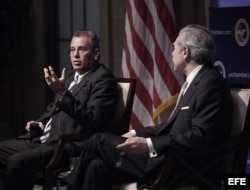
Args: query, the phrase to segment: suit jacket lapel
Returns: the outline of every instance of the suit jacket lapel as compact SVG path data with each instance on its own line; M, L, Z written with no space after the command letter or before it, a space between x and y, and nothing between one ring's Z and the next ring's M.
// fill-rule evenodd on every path
M75 72L74 72L70 73L70 74L66 80L65 83L65 88L68 89L72 81L74 80L74 76Z
M72 96L73 95L75 96L79 91L80 90L85 86L87 85L87 83L95 71L96 70L100 67L100 64L97 64L91 69L90 70L82 79L79 84L78 83L72 92ZM73 79L72 77L71 82Z
M179 112L181 107L184 105L185 105L185 103L189 101L189 100L193 95L196 90L196 87L197 85L200 81L201 76L207 71L207 67L204 65L202 69L198 72L196 76L191 83L186 91L184 95L180 100L180 101L176 109L175 110L175 111L170 119L170 122L177 116Z
M72 92L71 92L74 97L85 85L86 87L87 80L88 82L88 77L86 76L84 76L80 82L81 83L78 83Z
M169 121L170 122L177 116L180 110L180 109L185 103L186 102L190 99L188 98L191 98L196 89L194 83L191 83L188 88L187 90L181 99L180 99L178 104L174 111L174 112L171 117Z

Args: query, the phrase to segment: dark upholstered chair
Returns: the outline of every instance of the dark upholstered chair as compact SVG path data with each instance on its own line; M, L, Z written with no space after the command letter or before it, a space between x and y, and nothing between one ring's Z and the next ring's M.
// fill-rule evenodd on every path
M59 189L60 184L69 172L67 169L65 172L65 165L67 165L66 167L68 170L68 163L62 163L62 160L64 152L63 150L66 144L75 141L82 141L90 136L87 135L85 138L81 133L81 135L77 134L65 134L60 136L58 140L57 147L55 150L54 154L50 161L47 165L44 171L38 173L34 175L35 180L35 184L42 185L44 190L52 190L54 185ZM119 96L116 105L115 112L111 126L108 131L103 131L121 135L128 131L129 127L132 110L136 84L136 79L128 78L117 78L117 82L119 91Z
M166 156L164 162L159 170L155 176L154 176L146 183L137 188L136 182L132 182L128 184L118 184L114 185L114 190L134 190L139 189L156 190L160 190L164 189L164 183L168 180L172 164L174 162L185 168L188 173L188 175L178 181L178 185L174 187L171 187L171 190L186 190L190 189L194 190L199 189L197 183L192 183L195 181L200 183L198 184L203 184L203 187L210 190L218 190L218 186L216 186L213 182L208 180L203 174L213 166L218 165L218 163L222 163L223 172L221 176L221 181L223 181L223 175L233 173L245 173L250 140L250 88L246 87L236 87L231 86L231 92L233 99L234 105L233 118L227 118L232 120L233 126L230 139L227 141L205 150L170 151ZM195 157L199 158L201 155L204 159L204 156L214 155L215 153L217 157L208 161L207 164L200 168L196 168L187 162L185 158L190 157L194 158ZM221 186L223 189L223 183Z

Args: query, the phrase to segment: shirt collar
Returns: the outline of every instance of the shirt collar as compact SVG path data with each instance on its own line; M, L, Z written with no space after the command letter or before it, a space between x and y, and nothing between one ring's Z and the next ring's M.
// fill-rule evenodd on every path
M78 76L78 80L76 81L80 82L84 76L86 76L89 72L89 71L83 74L79 74L78 72L75 72L74 78L75 80Z
M188 87L189 85L193 80L203 66L204 65L200 65L198 66L187 76L186 80L188 83Z

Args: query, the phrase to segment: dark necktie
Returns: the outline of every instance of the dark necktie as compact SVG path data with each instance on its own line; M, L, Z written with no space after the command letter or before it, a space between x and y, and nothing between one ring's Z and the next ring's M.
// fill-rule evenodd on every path
M187 83L189 82L185 81L182 86L177 100L175 107L170 116L168 120L170 120L170 119L175 111L179 103L181 98L184 94L187 86L189 84Z

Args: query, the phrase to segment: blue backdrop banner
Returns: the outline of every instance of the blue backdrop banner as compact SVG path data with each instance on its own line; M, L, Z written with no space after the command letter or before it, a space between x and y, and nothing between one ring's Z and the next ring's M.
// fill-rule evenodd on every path
M217 46L217 52L215 56L214 64L219 68L224 77L228 80L230 84L250 84L250 33L249 29L250 21L250 7L237 7L233 8L210 8L210 31L214 38Z

